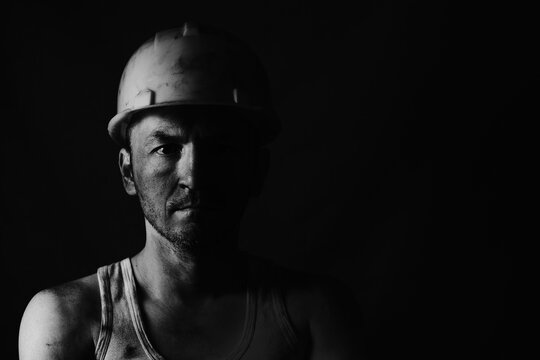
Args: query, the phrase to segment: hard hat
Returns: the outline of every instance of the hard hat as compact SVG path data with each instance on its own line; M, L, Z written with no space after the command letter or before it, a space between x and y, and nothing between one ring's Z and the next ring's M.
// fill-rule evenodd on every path
M279 131L279 123L271 105L269 90L266 74L256 55L242 42L225 31L186 22L183 27L168 30L160 32L140 46L127 63L121 78L118 94L117 113L109 122L108 131L111 137L122 146L126 140L126 132L132 115L141 110L157 107L172 106L190 106L221 107L225 109L237 109L250 115L263 143L273 139Z

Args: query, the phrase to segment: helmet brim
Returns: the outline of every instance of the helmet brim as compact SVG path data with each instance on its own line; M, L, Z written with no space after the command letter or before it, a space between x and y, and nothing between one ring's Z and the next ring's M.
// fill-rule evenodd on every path
M134 115L142 111L155 108L172 107L181 107L192 108L197 107L206 108L222 108L224 111L229 110L237 110L244 111L253 116L259 118L259 121L253 123L258 129L260 141L266 143L270 141L276 136L279 131L277 128L269 128L268 125L277 123L272 118L276 116L273 112L269 113L261 107L228 103L212 102L192 102L177 101L164 103L148 105L132 110L126 110L115 115L108 123L108 132L110 136L115 142L121 146L125 146L127 139L127 130L131 122ZM261 117L267 120L260 122Z

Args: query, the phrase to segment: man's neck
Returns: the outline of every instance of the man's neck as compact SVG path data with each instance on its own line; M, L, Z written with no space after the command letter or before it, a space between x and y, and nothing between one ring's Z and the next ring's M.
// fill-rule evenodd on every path
M179 252L171 247L166 239L155 238L147 238L145 248L132 259L133 268L137 282L147 296L155 300L170 303L175 303L179 302L186 305L227 293L242 291L245 285L245 273L242 269L242 257L239 251L219 249L194 252L187 251Z

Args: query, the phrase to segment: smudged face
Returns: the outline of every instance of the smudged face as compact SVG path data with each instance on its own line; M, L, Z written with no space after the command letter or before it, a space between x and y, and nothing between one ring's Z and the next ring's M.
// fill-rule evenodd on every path
M153 228L173 245L180 252L199 250L210 247L233 246L225 243L227 236L236 231L256 180L256 148L252 130L247 119L234 114L216 110L179 110L165 108L144 113L130 128L131 152L124 150L124 160L121 155L121 170L124 162L124 183L129 194L138 195L144 215ZM132 186L126 185L126 161L131 167Z

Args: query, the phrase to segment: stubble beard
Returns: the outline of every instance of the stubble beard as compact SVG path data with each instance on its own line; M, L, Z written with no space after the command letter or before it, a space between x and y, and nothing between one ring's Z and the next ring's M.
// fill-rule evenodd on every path
M165 214L162 214L136 185L139 200L143 214L146 219L151 225L161 236L167 240L172 249L177 255L182 256L192 255L199 247L201 243L200 239L201 233L201 228L199 224L193 223L187 223L182 226L170 227L163 223L163 219L165 219Z
M234 226L228 226L222 223L218 224L212 223L187 221L180 226L169 226L164 222L167 217L166 210L157 207L146 194L144 187L139 186L138 182L134 178L134 183L144 217L150 224L168 243L173 252L181 258L189 258L204 253L211 252L220 248L222 252L238 248L237 235L238 229Z

